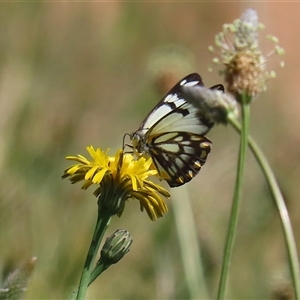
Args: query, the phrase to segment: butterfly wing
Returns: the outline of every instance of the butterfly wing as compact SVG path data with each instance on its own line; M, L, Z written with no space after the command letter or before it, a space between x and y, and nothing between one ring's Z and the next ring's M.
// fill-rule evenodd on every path
M225 92L224 86L222 84L218 84L216 85L215 85L211 87L210 88L210 89L215 90L216 90L220 91Z
M157 105L151 111L140 126L139 131L147 135L154 133L169 131L184 131L199 134L204 134L211 128L213 124L203 117L200 112L196 100L193 103L191 98L188 102L185 98L183 92L182 87L187 86L198 86L203 87L202 79L199 74L194 73L187 76L175 85Z
M151 136L149 151L155 166L161 178L167 181L170 187L176 187L184 184L189 181L198 173L205 162L211 148L211 141L204 136L194 134L187 132L166 132L155 136Z
M204 136L214 124L204 117L199 110L196 100L192 99L188 101L185 98L181 87L191 86L203 87L203 83L199 74L194 73L187 76L175 85L159 103L152 110L141 125L139 129L132 136L132 142L133 146L140 155L151 156L154 164L161 178L167 181L170 187L180 186L189 181L198 173L205 162L210 149L211 142Z

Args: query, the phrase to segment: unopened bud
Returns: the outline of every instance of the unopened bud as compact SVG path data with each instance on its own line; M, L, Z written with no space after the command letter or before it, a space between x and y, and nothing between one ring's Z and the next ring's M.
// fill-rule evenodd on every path
M126 230L119 229L114 232L111 236L107 238L101 251L101 255L100 259L98 263L101 263L107 267L118 262L121 259L128 253L130 249L130 245L132 244L132 237L128 231Z

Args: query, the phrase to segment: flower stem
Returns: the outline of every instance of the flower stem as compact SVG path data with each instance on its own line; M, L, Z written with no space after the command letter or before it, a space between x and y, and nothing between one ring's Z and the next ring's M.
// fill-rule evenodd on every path
M91 273L89 281L89 285L88 283L89 286L101 273L107 269L107 265L106 267L105 264L101 263L102 264L97 265Z
M99 210L98 217L96 225L93 236L83 269L81 276L80 284L79 285L78 292L73 293L72 300L76 295L76 300L81 300L85 299L85 297L90 280L91 268L99 249L100 244L104 234L109 225L110 221L112 217L111 214L103 213Z
M299 262L295 240L288 212L286 207L285 202L277 182L274 174L266 158L253 138L249 135L248 140L249 146L262 171L264 175L268 185L277 209L280 219L285 241L288 257L290 271L294 289L295 293L295 299L300 299L300 279ZM233 118L229 119L230 124L234 127L236 131L241 132L241 127L237 120Z
M241 96L242 121L242 125L240 139L239 155L238 160L237 170L234 193L229 225L226 241L224 249L223 260L220 279L219 283L218 294L217 299L224 299L225 295L226 285L232 254L235 238L240 206L244 173L244 169L246 158L246 153L248 141L249 124L250 114L249 97L244 92Z

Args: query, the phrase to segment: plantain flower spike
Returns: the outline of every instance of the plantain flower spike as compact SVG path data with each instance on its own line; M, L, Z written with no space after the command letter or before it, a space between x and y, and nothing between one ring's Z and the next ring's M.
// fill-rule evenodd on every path
M259 40L259 30L264 29L264 25L259 22L257 12L253 9L247 9L240 18L236 20L231 24L224 24L222 32L218 33L215 37L215 43L220 51L220 58L214 58L213 63L224 66L220 72L224 77L227 87L227 91L231 93L239 100L241 95L246 94L250 100L261 92L266 90L266 82L271 78L276 76L275 71L268 71L266 67L267 58L260 49ZM275 46L268 56L275 52L279 55L284 55L284 50L278 44L278 39L272 35L267 37ZM208 50L215 52L211 45ZM283 61L280 65L283 66Z

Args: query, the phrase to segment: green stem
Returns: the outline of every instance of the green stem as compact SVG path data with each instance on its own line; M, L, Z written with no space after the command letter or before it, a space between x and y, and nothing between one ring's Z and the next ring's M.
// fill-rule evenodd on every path
M249 136L248 139L249 146L262 171L264 175L274 200L280 219L285 241L288 257L290 271L295 293L295 299L300 299L300 279L299 262L296 245L291 224L288 213L283 196L278 185L274 174L266 158L255 141ZM230 118L229 121L232 126L237 130L235 131L241 132L241 127L236 119Z
M241 97L242 119L242 127L241 131L239 153L235 186L232 206L228 231L225 245L224 249L223 260L220 279L219 283L218 294L217 299L224 299L225 295L227 279L232 255L236 232L237 225L239 213L239 209L242 191L243 182L244 174L244 169L246 158L246 153L248 141L249 124L250 114L249 98L244 93Z
M105 232L109 225L110 219L113 217L109 214L103 213L101 213L101 210L98 214L98 217L96 225L93 236L83 269L79 286L78 291L78 292L73 293L73 295L71 299L75 299L74 296L76 296L76 300L81 300L85 299L86 291L87 293L87 288L90 282L91 267L93 263L98 252L101 241Z
M88 286L89 285L104 271L108 268L108 266L103 264L102 262L101 264L97 265L91 273Z

